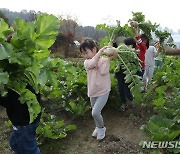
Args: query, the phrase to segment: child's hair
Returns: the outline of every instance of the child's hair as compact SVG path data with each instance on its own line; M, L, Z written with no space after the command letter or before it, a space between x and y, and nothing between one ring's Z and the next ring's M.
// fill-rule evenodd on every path
M140 36L142 40L142 41L146 40L146 44L145 44L148 50L149 46L149 39L147 35L145 34L141 34Z
M87 50L85 49L90 49L92 51L95 46L98 52L99 48L98 47L98 43L92 39L88 38L89 39L85 39L80 45L80 51L82 54L82 52Z
M114 42L113 45L114 48L117 48L118 46L116 42Z
M132 45L133 48L137 47L136 46L136 42L134 38L130 37L125 39L124 40L124 44L127 45Z

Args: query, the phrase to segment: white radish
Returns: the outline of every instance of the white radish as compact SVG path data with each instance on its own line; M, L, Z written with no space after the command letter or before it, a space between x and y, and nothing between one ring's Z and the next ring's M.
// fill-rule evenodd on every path
M131 26L137 28L139 23L135 21L131 21L130 24Z
M116 48L112 47L110 47L106 48L103 52L103 54L110 57L113 56L117 55L118 51Z

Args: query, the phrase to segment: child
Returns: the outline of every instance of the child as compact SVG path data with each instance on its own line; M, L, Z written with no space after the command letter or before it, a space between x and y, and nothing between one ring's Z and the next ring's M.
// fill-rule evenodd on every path
M41 114L39 114L37 118L30 124L29 125L30 119L27 103L22 104L20 103L19 98L19 94L14 91L10 89L8 91L8 95L5 97L0 97L0 105L6 108L6 111L9 118L13 125L13 130L10 136L9 140L10 146L15 153L16 154L40 154L40 151L37 145L36 136L36 128L38 127L40 120L40 118ZM34 93L35 93L33 89L30 86L26 87L30 90ZM40 102L40 94L36 95L39 102Z
M136 37L135 36L136 40L135 39L131 37L127 38L124 40L124 44L130 46L136 50L140 50L138 54L138 56L141 61L141 67L142 65L141 71L138 71L137 74L138 75L141 77L143 77L145 64L144 65L145 60L145 56L146 50L149 46L149 41L148 37L144 34L143 34L139 36L137 32L137 27L133 27L134 32ZM120 66L120 70L117 74L116 72L116 77L118 81L118 84L120 96L122 103L121 108L120 106L120 111L125 111L125 109L129 106L126 104L126 100L127 98L130 102L129 107L132 108L134 107L134 100L133 96L128 87L129 84L125 83L124 77L125 79L124 69L123 71L121 67Z
M127 102L127 98L130 102L129 107L132 108L134 107L134 101L133 101L134 99L132 94L128 86L131 83L125 83L125 76L127 76L123 73L125 70L124 71L120 65L120 68L118 72L114 74L116 75L115 76L118 82L118 88L120 96L120 101L121 99L122 104L120 108L120 111L123 112L127 109L125 108L128 108L128 106L126 102ZM130 47L134 48L136 47L136 43L135 39L130 37L131 38L127 38L124 40L124 44L128 46L132 46Z
M143 77L145 66L145 55L146 51L149 47L149 39L147 35L145 34L143 34L139 35L138 32L136 25L135 27L130 23L133 29L135 36L135 37L137 44L135 48L136 50L140 50L138 54L139 59L141 60L141 64L142 68L141 67L141 72L138 72L138 75L141 77Z
M155 46L159 49L155 50L157 49L153 46L149 46L149 47L146 52L145 57L145 71L143 76L144 88L145 92L147 89L147 87L152 78L154 71L155 63L155 59L153 58L157 57L160 51L159 48L160 50L159 45L159 43L156 43Z
M103 118L101 114L101 111L107 102L108 98L111 88L111 83L109 70L110 64L110 60L115 57L118 54L114 52L114 55L110 57L106 58L101 56L103 52L108 46L103 47L102 49L98 50L98 46L97 44L94 40L90 39L86 39L81 43L80 47L80 51L85 59L84 64L87 73L88 85L88 97L90 97L90 99L92 110L92 115L94 119L96 127L92 134L93 137L97 137L98 141L104 138L105 136L106 128L104 125Z

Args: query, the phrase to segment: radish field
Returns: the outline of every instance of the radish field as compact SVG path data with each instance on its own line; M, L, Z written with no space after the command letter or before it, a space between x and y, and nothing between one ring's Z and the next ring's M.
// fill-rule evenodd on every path
M164 49L162 52L162 65L155 68L155 73L146 93L141 91L142 82L135 73L140 69L140 62L134 50L122 44L118 45L118 57L111 62L110 75L111 73L111 92L107 104L102 113L107 130L106 138L102 141L98 141L90 136L94 128L94 122L91 116L91 110L89 98L87 96L87 77L85 69L83 65L83 59L79 58L73 58L69 60L51 56L51 52L50 48L54 43L59 32L59 27L62 23L56 16L45 14L40 14L34 22L27 22L18 18L14 21L14 25L10 26L2 19L0 19L0 91L1 97L6 96L8 89L12 89L20 95L19 100L23 103L27 103L28 109L30 116L30 124L35 119L40 112L42 112L40 124L37 130L37 140L42 154L114 154L118 153L123 154L131 153L146 154L163 154L180 153L180 60L179 56L167 56ZM124 68L126 76L125 79L127 83L131 83L130 87L135 99L135 107L124 112L119 111L121 104L115 73L120 65ZM129 37L133 35L131 27L127 24L123 26L118 24L115 27L104 24L97 25L97 29L105 30L108 34L99 42L101 47L112 42L118 36ZM4 108L0 108L0 154L13 154L8 144L8 138L12 129L12 125L7 116ZM157 25L147 21L138 21L140 30L150 36L153 31L159 39L164 48L168 45L174 47L172 44L166 44L165 40L170 34L166 32L157 31ZM143 148L143 141L156 141L160 142L164 141L176 143L176 146L169 148L161 146L157 148ZM26 89L27 84L31 85L37 93L41 93L42 103L38 102L35 96L30 90ZM11 36L11 40L7 41L8 36ZM134 14L134 21L138 17Z

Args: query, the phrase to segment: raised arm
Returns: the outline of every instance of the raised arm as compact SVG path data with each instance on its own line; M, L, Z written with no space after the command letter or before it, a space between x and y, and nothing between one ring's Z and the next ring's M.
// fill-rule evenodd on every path
M84 65L86 69L86 70L95 68L96 67L100 57L101 57L102 54L104 50L108 47L110 46L106 46L102 48L97 52L97 54L91 59L85 60Z

